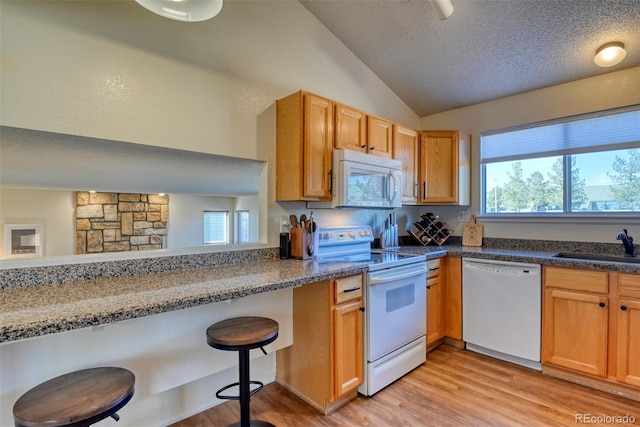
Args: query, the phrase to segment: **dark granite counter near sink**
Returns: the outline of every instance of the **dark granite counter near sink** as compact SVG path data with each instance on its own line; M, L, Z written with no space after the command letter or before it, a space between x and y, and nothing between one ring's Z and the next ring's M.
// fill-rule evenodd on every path
M426 254L427 259L438 258L446 255L472 258L536 264L587 269L592 269L636 273L640 273L640 264L586 259L559 258L553 256L558 253L576 251L576 246L583 250L586 244L546 242L542 242L547 246L545 251L539 244L529 245L536 249L528 249L525 242L541 242L539 241L512 241L525 243L513 243L510 250L505 244L501 245L477 247L464 246L457 244L439 246L416 246L408 245L395 248L393 249L400 252ZM604 253L611 254L611 248L605 245L595 246L588 244L586 246L595 253Z

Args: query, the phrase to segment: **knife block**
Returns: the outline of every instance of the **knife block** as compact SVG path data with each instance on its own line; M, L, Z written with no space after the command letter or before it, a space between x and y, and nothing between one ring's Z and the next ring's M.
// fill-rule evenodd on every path
M314 250L312 255L309 255L308 248L312 241L311 233L304 228L297 227L291 229L291 257L295 259L300 259L304 260L308 259L312 259L316 257L318 237L318 231L314 232L313 238Z

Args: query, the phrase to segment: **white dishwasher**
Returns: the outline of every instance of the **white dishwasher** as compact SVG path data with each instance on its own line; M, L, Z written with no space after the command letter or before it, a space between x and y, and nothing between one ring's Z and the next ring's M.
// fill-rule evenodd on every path
M462 258L463 307L463 337L467 349L535 369L540 370L541 336L541 265L499 261Z

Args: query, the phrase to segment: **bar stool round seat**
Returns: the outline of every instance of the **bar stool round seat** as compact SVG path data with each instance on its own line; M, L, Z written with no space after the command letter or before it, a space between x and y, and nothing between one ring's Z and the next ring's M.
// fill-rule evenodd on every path
M240 401L240 422L231 424L230 427L276 427L272 424L264 421L250 419L250 398L262 388L263 384L258 381L251 381L249 375L249 350L259 348L266 354L262 347L276 340L278 336L279 326L275 320L263 317L250 316L226 319L209 326L206 332L207 342L211 347L221 350L239 352L239 381L219 389L215 395L220 399L231 399ZM226 390L235 386L239 386L239 396L232 396L221 394ZM251 385L259 386L252 390Z
M111 367L100 367L76 371L53 378L30 389L19 398L14 405L13 410L15 427L72 427L89 426L103 419L110 417L119 420L117 412L129 402L134 393L135 376L132 372L123 368Z

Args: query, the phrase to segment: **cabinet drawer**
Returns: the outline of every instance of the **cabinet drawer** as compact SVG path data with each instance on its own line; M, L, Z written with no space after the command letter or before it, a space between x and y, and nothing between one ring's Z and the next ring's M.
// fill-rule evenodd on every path
M436 258L438 259L431 259L427 261L427 278L429 278L436 277L440 275L440 258Z
M340 304L347 301L358 299L362 297L362 276L360 275L347 277L334 280L334 304Z
M563 289L601 293L608 293L608 273L604 271L575 269L571 268L545 267L544 272L544 283L546 287L551 287Z
M618 279L618 290L619 296L623 297L627 297L636 298L640 299L640 274L619 274Z

